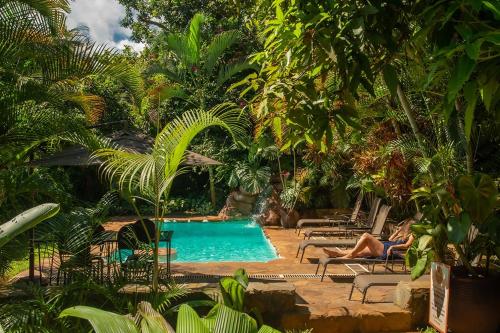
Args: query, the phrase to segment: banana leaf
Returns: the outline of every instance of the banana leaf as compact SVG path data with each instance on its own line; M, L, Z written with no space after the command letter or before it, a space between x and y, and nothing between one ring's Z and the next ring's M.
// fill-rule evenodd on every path
M4 246L8 242L20 234L34 227L39 223L53 216L59 212L60 207L58 204L50 203L46 203L27 210L5 223L0 225L0 247Z

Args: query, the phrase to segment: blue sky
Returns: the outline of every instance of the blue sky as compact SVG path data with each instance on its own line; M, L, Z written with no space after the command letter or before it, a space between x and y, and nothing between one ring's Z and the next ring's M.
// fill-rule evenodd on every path
M69 29L82 25L86 26L89 30L90 37L95 41L99 43L103 43L122 50L125 45L130 45L134 50L139 51L145 46L141 43L135 43L129 39L131 31L120 26L120 20L125 14L124 8L115 0L75 0L70 2L71 6L71 12L68 17L67 21Z

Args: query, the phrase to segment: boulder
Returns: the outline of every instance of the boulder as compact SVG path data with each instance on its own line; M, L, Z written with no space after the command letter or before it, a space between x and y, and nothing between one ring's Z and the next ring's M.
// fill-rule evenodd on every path
M256 196L251 194L245 193L247 192L243 192L239 191L241 192L235 192L233 193L233 197L235 201L240 202L247 203L252 205L254 204L256 200Z
M407 282L403 281L399 282L395 290L394 303L402 309L410 312L412 320L412 327L426 325L428 318L430 287L430 281L428 280L418 279L420 280L411 281Z
M294 311L296 298L295 285L285 282L271 282L267 283L261 282L251 282L247 289L245 301L247 308L257 308L263 317L265 322L275 325L280 325L280 318L286 313Z
M281 219L280 215L278 211L274 209L269 209L268 211L264 213L261 217L261 224L268 226L277 226L281 225Z

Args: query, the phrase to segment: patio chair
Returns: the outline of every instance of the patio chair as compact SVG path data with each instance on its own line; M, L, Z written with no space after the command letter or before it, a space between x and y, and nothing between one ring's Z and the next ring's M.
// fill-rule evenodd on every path
M299 254L302 251L300 262L302 262L306 249L311 246L316 247L332 247L336 246L341 247L347 247L354 246L357 242L358 238L354 235L360 231L353 229L351 232L351 238L341 238L337 237L329 239L314 239L302 240L299 244L296 256L297 258ZM376 237L380 237L386 222L391 206L383 205L378 212L376 220L371 229L371 234ZM365 230L361 230L364 232Z
M308 225L326 225L333 226L341 224L345 224L354 223L357 219L359 215L363 197L361 193L360 193L357 198L352 212L350 216L344 216L344 218L339 219L335 217L331 218L313 219L299 219L296 226L296 231L297 235L300 235L301 230L303 226Z
M52 267L57 266L56 283L59 284L61 283L66 284L72 281L76 275L94 279L99 282L103 282L105 261L101 255L104 237L106 232L101 224L97 226L87 226L85 230L93 234L87 238L86 233L76 234L80 237L73 237L69 242L60 240L54 242L57 247L57 254L54 253L51 263L51 276L52 274Z
M304 232L304 239L309 238L314 235L327 235L329 236L343 234L347 237L350 232L363 230L368 231L372 228L380 206L381 199L376 197L372 203L368 217L366 226L355 225L351 224L343 225L339 225L331 227L316 228L306 229Z
M144 224L148 233L154 229L154 222L147 220L142 221L138 221L133 224L122 227L118 232L117 237L118 259L121 276L126 282L137 281L148 281L152 271L152 260L149 259L149 252L147 248L151 245L142 224Z
M408 274L387 274L361 274L356 276L352 284L351 290L349 296L349 300L352 300L352 297L354 289L359 290L362 294L362 298L361 303L365 303L366 298L368 289L372 287L380 286L396 286L399 282L404 281L411 281L411 276ZM424 275L417 280L426 281L430 281L429 275Z

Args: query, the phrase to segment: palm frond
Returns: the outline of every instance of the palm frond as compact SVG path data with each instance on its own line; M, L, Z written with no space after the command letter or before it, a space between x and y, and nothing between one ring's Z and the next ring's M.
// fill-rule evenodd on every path
M229 47L239 40L240 36L239 32L236 30L229 30L221 33L214 37L210 44L208 46L206 50L205 62L203 67L206 74L210 76L217 63L219 59Z
M201 51L201 25L206 19L204 15L200 13L196 13L190 21L189 30L186 37L187 45L188 48L192 57L190 60L190 64L194 64L199 63Z
M169 33L165 38L167 44L167 48L174 53L176 57L182 64L186 68L192 64L195 57L191 52L192 52L188 45L187 39L185 35L178 33Z
M243 72L248 70L252 70L256 71L257 70L257 66L248 62L244 62L240 63L237 63L224 66L220 69L218 74L217 81L217 86L221 86L236 75Z

